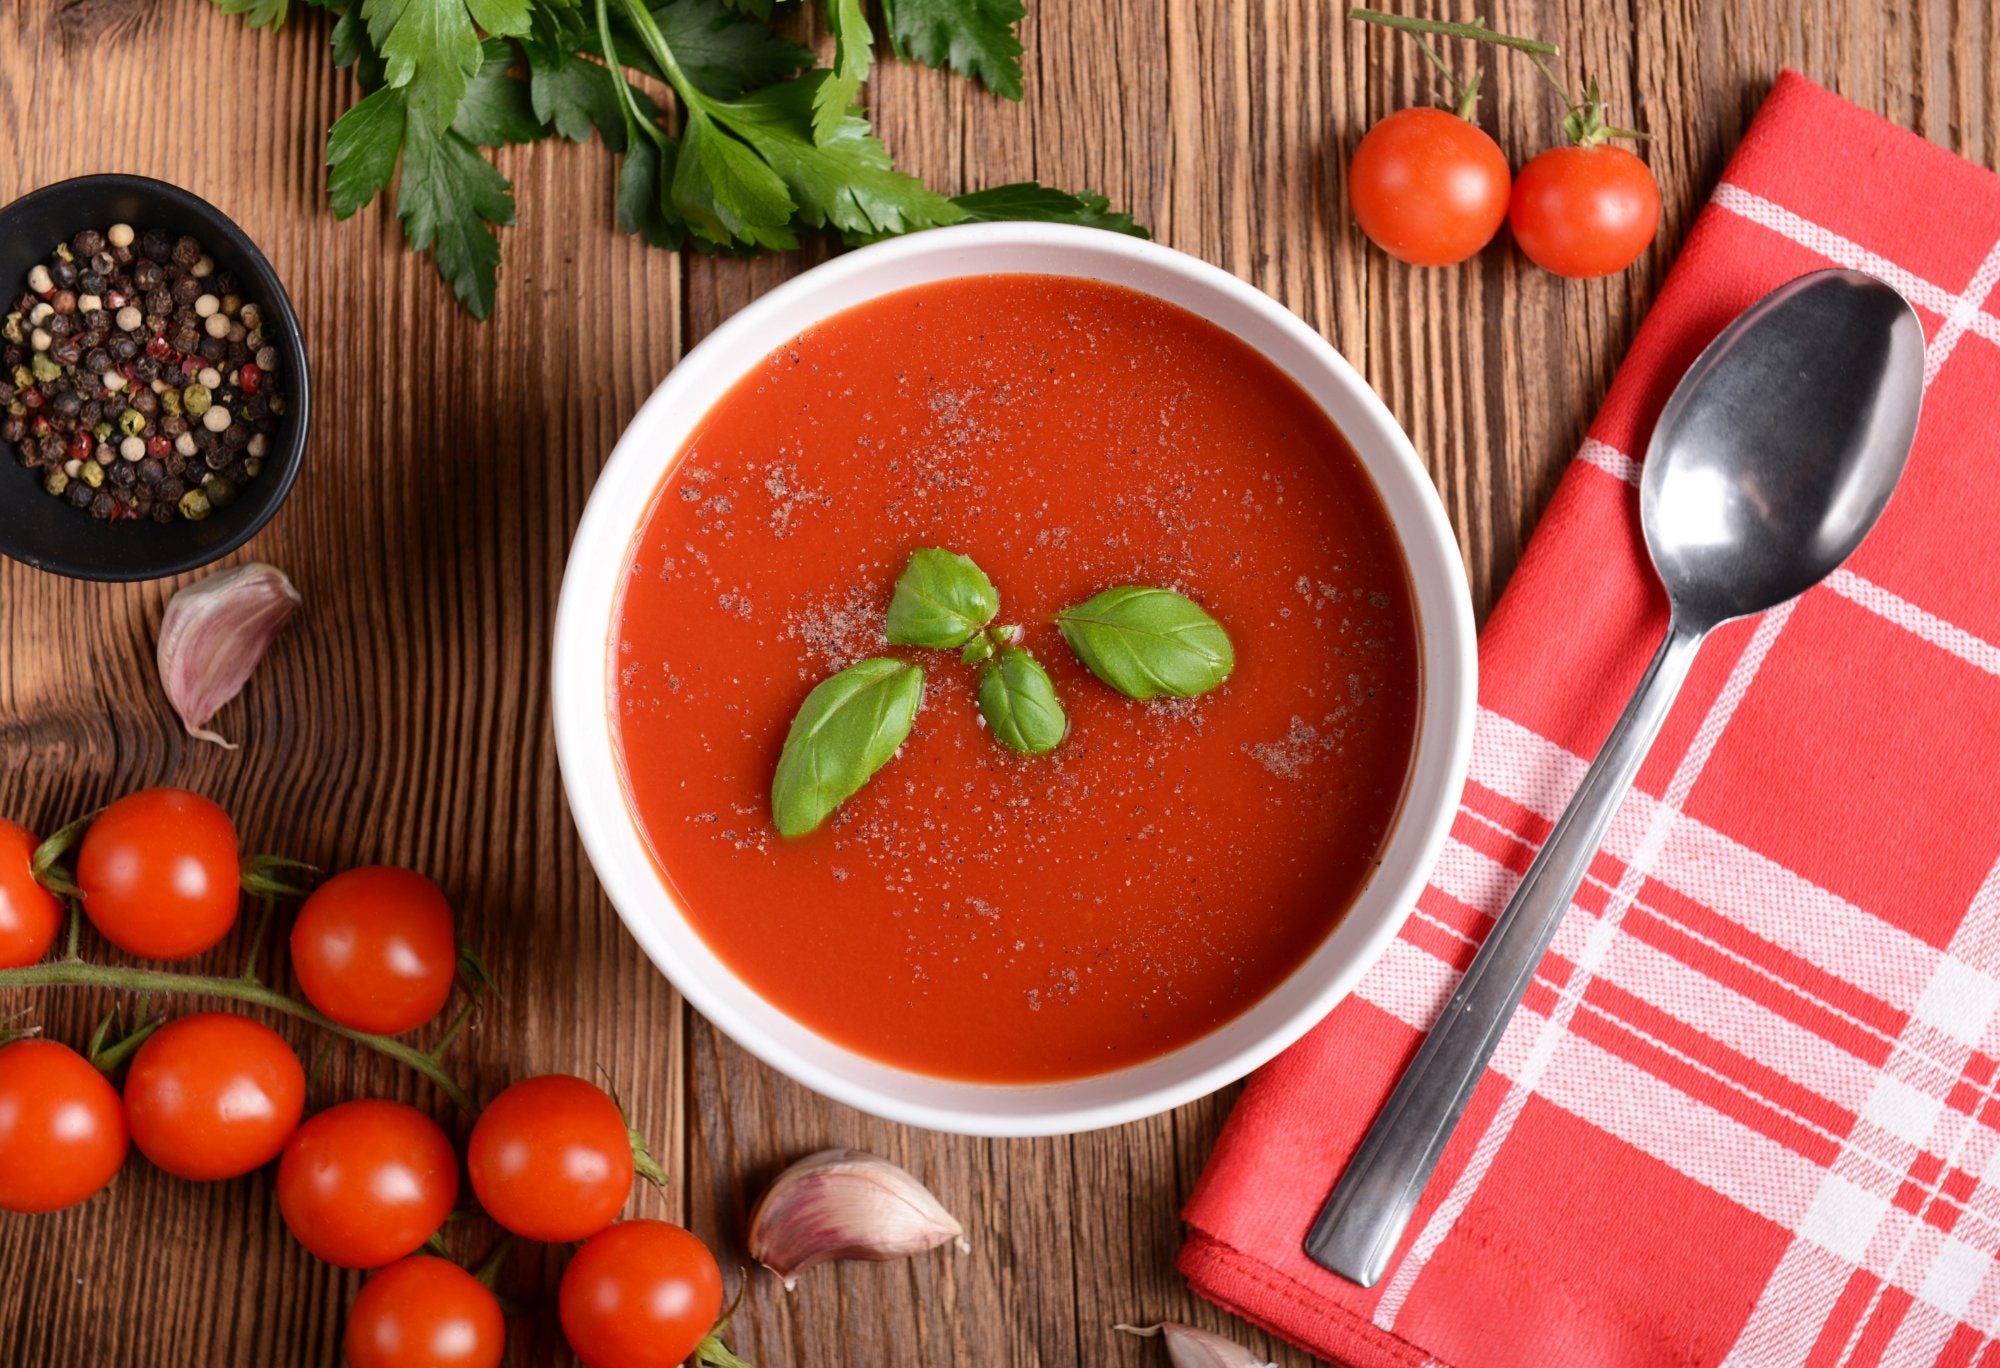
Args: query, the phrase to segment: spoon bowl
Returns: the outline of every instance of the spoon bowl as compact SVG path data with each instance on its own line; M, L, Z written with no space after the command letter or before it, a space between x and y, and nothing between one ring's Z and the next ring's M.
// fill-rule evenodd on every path
M1698 630L1777 606L1816 584L1847 558L1877 521L1900 475L1918 423L1926 345L1918 317L1900 293L1855 270L1826 270L1801 277L1773 291L1738 317L1707 347L1682 379L1656 424L1642 471L1641 515L1647 546L1680 623Z

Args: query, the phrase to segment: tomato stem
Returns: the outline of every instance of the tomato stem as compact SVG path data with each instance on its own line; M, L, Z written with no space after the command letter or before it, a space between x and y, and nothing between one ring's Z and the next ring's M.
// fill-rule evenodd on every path
M1476 19L1468 24L1430 20L1398 15L1358 7L1349 9L1348 18L1408 32L1464 38L1545 56L1559 56L1561 51L1557 45L1495 31Z
M254 985L262 982L259 972L259 961L275 910L275 900L268 895L259 898L259 915L246 954L244 966L239 978L245 983Z
M80 945L81 935L82 915L80 899L71 899L69 903L69 912L64 963L81 963Z
M0 971L0 988L55 986L87 986L146 993L189 993L237 1000L298 1018L365 1046L422 1074L459 1107L470 1113L476 1110L467 1092L431 1056L400 1041L343 1027L306 1003L239 977L229 978L97 964L75 959Z

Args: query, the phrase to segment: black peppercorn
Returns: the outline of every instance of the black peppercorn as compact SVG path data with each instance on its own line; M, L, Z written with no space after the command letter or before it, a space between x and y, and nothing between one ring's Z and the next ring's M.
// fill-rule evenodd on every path
M180 305L192 305L204 292L201 281L192 276L183 276L172 283L170 292L175 302Z
M110 518L117 505L113 495L107 490L99 488L91 500L90 509L93 516L102 519Z
M70 244L73 251L78 257L89 258L105 250L106 242L103 234L96 229L86 228L74 235Z
M48 317L41 326L52 339L59 339L70 335L74 322L71 316L59 312Z
M137 480L137 467L135 463L120 459L110 466L107 473L113 483L122 487L134 485Z
M110 370L113 364L110 354L104 347L97 347L87 352L83 359L84 368L92 374L100 375Z
M153 260L141 260L134 267L132 273L132 283L138 291L147 292L163 287L164 277L161 267Z
M19 443L26 432L26 418L10 414L0 421L0 439L10 443Z
M86 508L91 504L97 491L80 479L76 479L69 484L66 491L66 498L75 507Z
M201 244L191 236L183 235L174 241L171 251L171 256L174 263L184 267L191 267L202 257Z
M203 452L203 462L211 471L220 471L226 468L234 458L233 454L220 443Z
M137 478L141 484L150 486L159 484L166 474L165 465L160 459L148 456L139 463L137 469Z
M161 434L171 439L186 433L189 429L188 419L180 414L169 414L160 420L160 428Z
M188 488L188 483L173 470L169 462L169 475L161 480L157 488L157 497L170 504L178 501Z
M203 339L202 333L194 327L186 327L176 331L170 339L170 344L177 352L190 353L196 350Z
M105 274L92 269L82 272L79 277L78 288L80 294L101 296L108 287L108 282Z
M221 295L235 294L240 293L238 280L232 272L222 269L211 280L212 292Z
M230 427L224 430L221 436L221 441L224 448L231 453L239 451L245 446L248 440L248 435L245 425L234 422Z
M117 362L130 362L140 353L140 344L129 335L121 333L112 337L106 345L112 359Z
M71 315L77 310L77 296L73 290L66 288L57 290L49 302L57 315Z
M106 418L105 406L102 401L93 398L86 400L79 415L80 424L84 427L91 428Z
M204 359L212 361L218 361L222 359L225 349L223 341L217 338L204 336L200 340L197 350Z
M82 396L72 390L65 390L52 401L51 408L57 415L67 418L74 418L79 416L83 403Z
M37 447L37 458L44 466L59 466L66 458L66 445L60 437L50 434L40 438Z
M130 407L149 419L157 414L160 406L158 396L149 388L142 387L135 389L130 400Z
M56 343L50 350L50 356L58 365L73 367L80 363L82 352L75 340L65 339Z
M143 385L148 385L159 376L159 363L150 355L140 355L131 364L133 378Z
M59 290L74 290L78 282L79 273L74 263L59 259L51 260L48 268L51 278Z
M156 228L143 230L138 240L138 248L140 255L155 262L164 262L170 257L172 250L172 237L163 230Z
M173 311L173 299L169 291L162 287L147 291L142 305L147 314L164 317Z
M107 251L101 251L91 255L88 260L88 267L90 271L101 276L110 276L116 268L115 258Z

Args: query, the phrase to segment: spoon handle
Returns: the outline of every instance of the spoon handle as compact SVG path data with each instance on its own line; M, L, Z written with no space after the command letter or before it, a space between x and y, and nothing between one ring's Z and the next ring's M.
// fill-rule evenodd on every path
M1313 1261L1365 1287L1379 1281L1474 1090L1544 955L1612 819L1673 703L1704 635L1675 623L1573 797L1319 1214L1304 1245Z

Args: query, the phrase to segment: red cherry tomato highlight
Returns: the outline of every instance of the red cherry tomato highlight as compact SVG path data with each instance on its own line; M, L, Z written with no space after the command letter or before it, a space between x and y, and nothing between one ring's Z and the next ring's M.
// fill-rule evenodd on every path
M349 1368L497 1368L503 1357L505 1327L503 1313L493 1293L458 1265L437 1257L417 1256L389 1265L366 1282L350 1310L343 1344Z
M435 1017L450 995L458 959L451 905L432 881L412 871L382 865L348 870L324 882L303 904L290 938L293 968L303 993L316 1008L344 1027L391 1036L417 1028Z
M36 963L45 955L62 926L62 907L59 899L36 880L31 862L39 843L32 833L10 821L0 820L0 968L22 967Z
M240 870L237 835L229 816L212 801L183 789L159 788L138 792L112 804L92 822L81 843L76 872L86 915L107 941L133 955L160 960L183 959L211 948L227 934L238 915Z
M714 1328L722 1303L722 1276L713 1255L695 1236L680 1227L651 1219L615 1223L585 1243L566 1268L559 1288L559 1315L566 1339L587 1368L678 1368Z
M1660 213L1658 185L1647 163L1623 148L1602 144L1590 147L1567 146L1545 150L1523 167L1512 191L1508 221L1517 244L1534 262L1555 274L1570 278L1595 278L1621 271L1634 262L1655 237Z
M337 1105L308 1119L285 1145L278 1170L277 1191L281 1215L296 1238L315 1256L343 1268L371 1268L389 1264L415 1251L440 1227L451 1210L459 1188L456 1160L451 1144L437 1124L411 1107L385 1100L360 1100Z
M586 1080L566 1075L546 1075L517 1082L495 1098L475 1124L468 1147L467 1166L473 1188L482 1207L503 1227L525 1238L553 1244L583 1240L610 1226L628 1198L634 1177L634 1160L626 1123L612 1097Z
M0 1047L0 1210L29 1213L54 1211L80 1203L108 1186L128 1152L128 1137L122 1104L114 1088L86 1059L67 1047L48 1040L28 1039Z
M1443 266L1466 260L1482 249L1493 237L1507 213L1510 178L1506 158L1490 136L1464 118L1440 109L1412 108L1390 115L1374 126L1360 141L1349 168L1349 192L1355 218L1369 238L1392 256L1416 266Z
M144 1042L132 1059L123 1092L132 1141L158 1168L179 1177L201 1181L223 1180L251 1172L277 1157L299 1125L305 1098L305 1074L297 1055L275 1031L243 1016L221 1012L192 1015L167 1023Z

